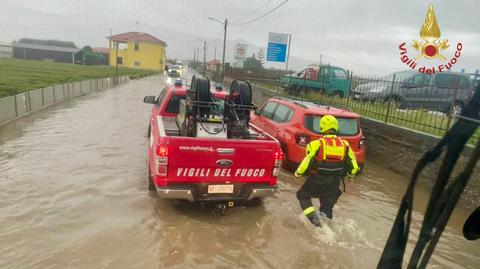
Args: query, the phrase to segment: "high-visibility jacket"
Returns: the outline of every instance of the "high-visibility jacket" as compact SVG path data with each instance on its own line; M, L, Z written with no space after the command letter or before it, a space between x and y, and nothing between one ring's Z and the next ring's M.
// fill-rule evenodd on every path
M298 175L302 175L306 172L312 169L315 172L320 175L343 176L347 174L354 175L358 172L358 166L355 155L350 147L348 142L334 135L325 135L325 136L309 143L306 148L306 156L297 169L295 173Z

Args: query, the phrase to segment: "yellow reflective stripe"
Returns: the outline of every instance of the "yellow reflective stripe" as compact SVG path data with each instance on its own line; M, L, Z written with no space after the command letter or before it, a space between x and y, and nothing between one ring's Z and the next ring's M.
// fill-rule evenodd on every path
M315 210L313 206L306 208L303 212L303 214L307 216L312 213L316 211Z
M321 138L320 140L322 144L322 151L323 155L322 156L322 160L326 160L326 152L327 150L326 143L325 139Z
M348 153L347 153L349 158L350 158L352 165L352 171L349 172L353 175L355 175L358 171L359 167L357 161L356 162L356 157L353 151L349 145L348 141L344 141L345 143L348 147Z
M311 160L313 159L317 152L320 146L320 142L318 140L314 140L307 145L306 150L306 156L302 161L296 171L298 173L296 174L302 175L305 173L309 166Z

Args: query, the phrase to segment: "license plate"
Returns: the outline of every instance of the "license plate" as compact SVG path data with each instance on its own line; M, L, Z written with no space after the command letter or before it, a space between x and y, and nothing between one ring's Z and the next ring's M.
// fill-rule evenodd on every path
M234 185L209 185L208 188L208 193L233 193L234 187Z

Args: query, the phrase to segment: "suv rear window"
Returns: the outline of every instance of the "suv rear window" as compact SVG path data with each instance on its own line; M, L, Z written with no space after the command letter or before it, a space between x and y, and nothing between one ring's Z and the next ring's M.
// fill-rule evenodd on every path
M339 130L337 134L337 135L346 136L353 136L358 134L359 130L358 119L352 118L341 118L337 117L337 119L339 123ZM305 118L304 122L304 126L309 130L318 134L320 134L320 130L319 123L322 117L323 116L317 115L306 115Z

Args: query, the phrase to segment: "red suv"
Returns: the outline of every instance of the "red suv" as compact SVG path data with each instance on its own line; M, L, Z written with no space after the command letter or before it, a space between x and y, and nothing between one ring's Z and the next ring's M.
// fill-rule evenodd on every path
M290 170L295 169L305 156L305 149L307 144L311 141L320 137L319 122L322 116L328 114L332 115L337 118L339 125L339 129L338 136L348 141L357 158L357 161L362 168L365 160L364 136L359 122L360 116L346 108L330 106L326 106L304 101L296 100L280 97L270 99L259 109L251 117L251 123L273 136L279 141L284 152L284 167Z

